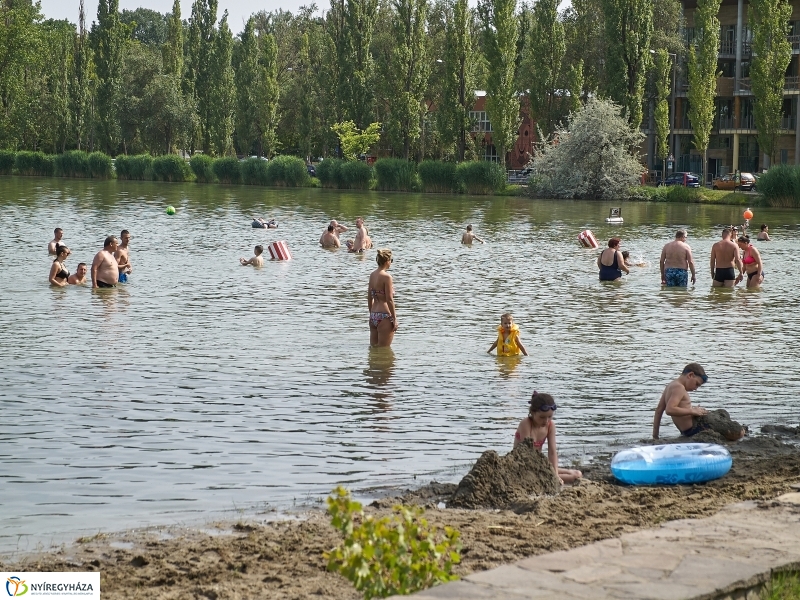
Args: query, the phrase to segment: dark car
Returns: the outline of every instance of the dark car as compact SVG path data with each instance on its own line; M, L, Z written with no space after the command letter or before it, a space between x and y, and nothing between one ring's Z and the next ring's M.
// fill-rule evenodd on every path
M661 185L668 186L680 185L686 187L700 188L700 177L694 173L686 172L677 172L666 177Z
M312 164L307 164L307 171L308 175L312 177L316 177L316 170L314 165Z

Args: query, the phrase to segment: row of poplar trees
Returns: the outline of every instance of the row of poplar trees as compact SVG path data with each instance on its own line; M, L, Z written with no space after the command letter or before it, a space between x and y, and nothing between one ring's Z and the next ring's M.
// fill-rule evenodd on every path
M694 20L696 38L687 48L682 35L683 17L679 0L575 0L561 12L558 0L537 0L532 6L513 0L480 0L473 10L467 0L333 0L325 12L312 5L293 13L281 11L255 13L234 38L224 10L219 21L217 0L195 0L188 19L182 20L178 0L167 15L144 9L119 12L118 0L100 0L92 28L87 31L82 0L78 26L65 21L45 20L34 0L0 0L0 113L0 148L58 151L74 148L119 153L201 151L213 155L290 153L308 157L334 154L337 142L330 126L349 120L362 130L375 121L382 123L381 149L407 159L440 158L463 161L480 155L482 138L471 135L476 90L486 90L486 109L500 160L516 140L523 102L545 136L588 96L607 96L620 104L631 126L640 127L646 107L653 107L659 157L666 158L673 54L681 70L688 63L690 114L698 150L706 151L714 114L720 0L699 0ZM790 10L787 0L751 0L749 18L754 44L751 72L761 148L772 155L779 128L784 74L792 53L785 36Z

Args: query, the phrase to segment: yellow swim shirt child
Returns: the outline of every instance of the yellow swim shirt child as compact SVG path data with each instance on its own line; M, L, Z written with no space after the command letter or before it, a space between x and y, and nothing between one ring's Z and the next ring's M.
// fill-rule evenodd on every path
M513 321L513 317L508 313L501 315L501 324L497 329L498 334L497 338L488 351L489 353L496 348L497 350L497 356L516 356L520 354L529 355L519 338L519 327Z

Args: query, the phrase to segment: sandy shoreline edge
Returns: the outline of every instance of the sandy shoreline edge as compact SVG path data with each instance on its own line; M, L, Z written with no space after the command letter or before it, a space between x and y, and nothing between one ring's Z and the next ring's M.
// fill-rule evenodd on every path
M533 497L513 510L437 509L453 492L455 484L432 483L394 497L379 498L367 508L373 514L386 514L396 502L423 505L429 522L456 527L461 533L463 548L458 574L465 575L538 554L572 548L676 519L703 517L716 513L724 505L745 500L766 500L794 490L800 485L800 428L765 426L761 434L728 446L734 458L733 467L724 478L704 484L668 487L626 487L613 482L607 457L584 467L586 479L554 496ZM100 571L103 598L212 599L266 598L291 599L318 597L355 600L361 597L344 578L326 571L322 553L339 543L339 536L321 510L311 510L287 520L253 519L213 522L203 528L163 527L93 536L54 550L0 559L1 570L62 571Z

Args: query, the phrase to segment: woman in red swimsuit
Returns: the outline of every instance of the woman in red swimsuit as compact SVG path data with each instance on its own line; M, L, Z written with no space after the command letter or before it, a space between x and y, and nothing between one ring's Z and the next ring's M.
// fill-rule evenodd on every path
M562 483L571 483L582 477L582 473L578 470L567 469L558 467L558 461L556 443L556 426L552 418L557 407L551 395L539 393L534 391L530 401L529 414L519 425L515 435L514 446L530 439L533 447L541 452L545 441L548 445L548 458L555 471Z
M760 286L764 279L763 263L759 251L751 244L748 236L744 235L738 238L738 246L743 252L742 261L747 277L747 288L756 288Z

